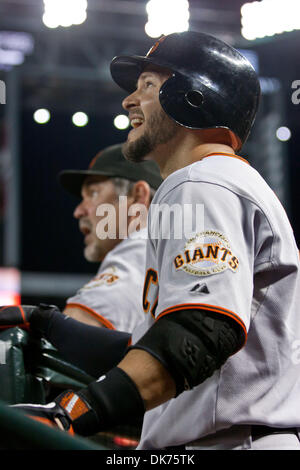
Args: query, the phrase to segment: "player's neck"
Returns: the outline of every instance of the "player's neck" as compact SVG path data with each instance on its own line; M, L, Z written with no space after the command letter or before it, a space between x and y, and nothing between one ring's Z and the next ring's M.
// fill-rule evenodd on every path
M178 170L191 164L201 160L209 155L213 153L218 153L235 154L234 150L230 146L222 144L216 143L201 143L197 145L189 145L186 141L186 145L182 145L171 153L165 154L163 158L157 160L158 166L159 164L161 174L163 179L165 179L172 173Z

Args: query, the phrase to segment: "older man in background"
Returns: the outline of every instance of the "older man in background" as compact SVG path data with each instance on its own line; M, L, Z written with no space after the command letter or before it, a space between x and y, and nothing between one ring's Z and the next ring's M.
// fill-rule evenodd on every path
M161 181L159 170L154 162L145 162L138 165L127 161L123 156L120 145L113 145L99 152L93 159L87 170L66 170L60 173L59 178L62 186L70 193L82 199L74 210L74 217L78 220L79 228L84 236L84 256L87 261L101 263L97 274L73 296L67 299L64 313L77 320L90 325L129 332L145 318L141 306L141 299L144 279L147 213L152 198Z

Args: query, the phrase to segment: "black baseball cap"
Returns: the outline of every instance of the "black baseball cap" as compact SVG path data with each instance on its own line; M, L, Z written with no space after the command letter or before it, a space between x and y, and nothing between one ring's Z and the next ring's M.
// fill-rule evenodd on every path
M95 175L111 177L118 177L127 179L134 182L136 181L143 180L147 182L151 188L156 189L159 187L162 182L158 165L152 161L146 161L138 163L134 163L126 160L122 152L122 144L117 144L108 147L97 153L95 157L92 160L87 170L64 170L58 174L59 181L64 188L70 193L81 198L81 189L85 178L90 175L95 176Z

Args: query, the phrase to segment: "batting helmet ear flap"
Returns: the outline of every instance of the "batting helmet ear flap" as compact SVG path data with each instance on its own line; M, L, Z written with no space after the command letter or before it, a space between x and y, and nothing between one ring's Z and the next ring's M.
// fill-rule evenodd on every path
M187 102L190 106L198 108L203 104L204 98L203 93L200 91L196 89L197 90L190 90L185 93L185 98Z
M222 128L229 129L226 124L228 116L227 113L231 104L229 102L225 112L221 112L224 107L223 98L217 93L200 81L199 77L185 76L177 72L173 74L170 78L165 81L161 87L159 95L160 103L166 114L179 124L187 128L193 129L216 128ZM222 108L220 105L222 100Z

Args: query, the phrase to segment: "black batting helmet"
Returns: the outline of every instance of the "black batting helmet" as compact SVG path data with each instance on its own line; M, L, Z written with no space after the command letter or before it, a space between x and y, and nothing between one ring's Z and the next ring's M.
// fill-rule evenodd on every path
M214 37L203 33L189 31L181 33L174 33L160 38L145 56L119 56L114 58L111 63L111 75L115 82L122 88L131 93L135 90L138 78L147 65L151 64L169 69L173 74L161 87L159 96L161 105L168 116L184 127L192 129L225 128L234 133L238 141L235 146L238 151L246 140L254 122L259 102L260 92L259 80L254 69L248 60L238 51L229 45Z

